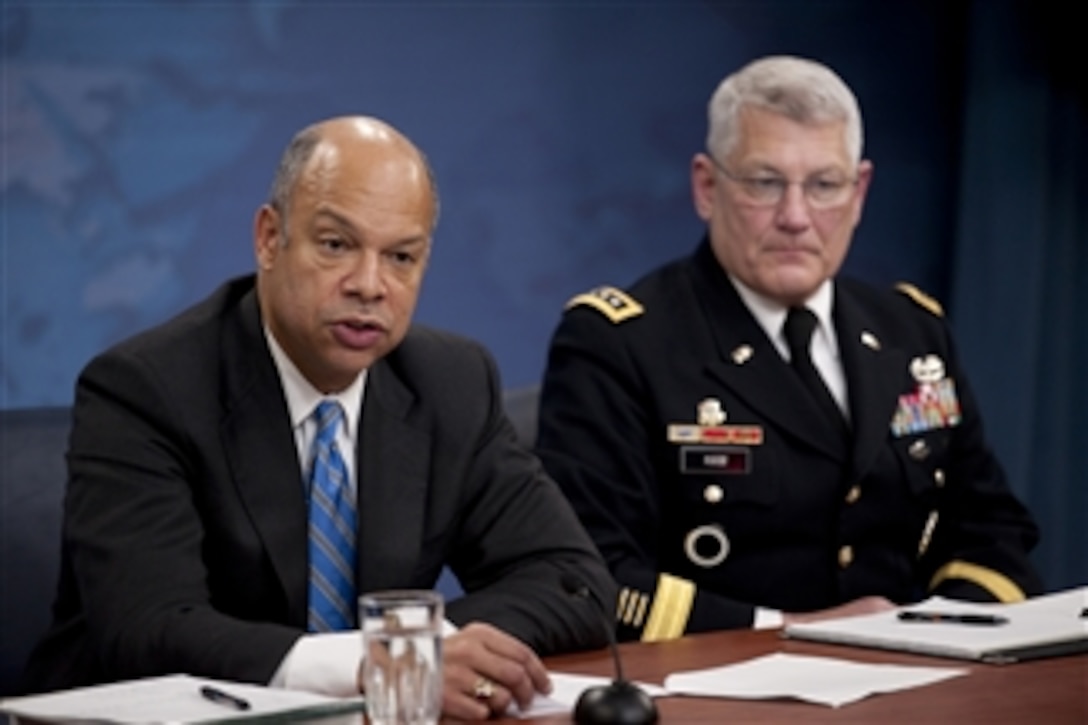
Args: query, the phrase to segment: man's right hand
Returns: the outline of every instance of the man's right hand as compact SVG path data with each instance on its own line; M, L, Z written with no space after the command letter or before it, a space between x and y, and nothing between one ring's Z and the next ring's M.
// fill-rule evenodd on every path
M787 625L796 623L811 622L829 619L875 613L894 609L896 605L884 597L876 596L866 596L837 606L817 611L801 613L783 613L783 624Z
M442 710L445 717L463 720L485 719L491 715L505 713L512 702L522 708L527 707L537 693L546 694L552 689L545 667L535 653L522 642L490 625L482 623L471 623L452 636L446 638L443 643L444 681Z

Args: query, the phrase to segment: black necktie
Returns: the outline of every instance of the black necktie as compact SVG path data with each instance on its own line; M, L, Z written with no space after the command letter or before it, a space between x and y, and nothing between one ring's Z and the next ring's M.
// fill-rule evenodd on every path
M842 432L846 432L846 422L841 410L838 406L811 359L810 346L813 332L817 324L817 318L812 311L804 307L791 307L783 327L783 332L789 348L791 359L790 364L825 414L839 426Z

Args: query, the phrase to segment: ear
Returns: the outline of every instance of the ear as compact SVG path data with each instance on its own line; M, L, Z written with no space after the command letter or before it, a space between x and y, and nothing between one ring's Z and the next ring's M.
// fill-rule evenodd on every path
M857 170L857 181L853 203L853 208L854 224L857 224L861 218L864 204L874 171L874 167L871 161L867 160L862 160L859 164Z
M281 216L270 204L264 204L257 210L254 221L254 250L258 268L264 271L272 268L284 237L281 225Z
M709 222L715 205L714 195L717 188L717 180L713 161L704 153L697 153L693 158L691 168L691 179L693 202L697 215L705 222Z
M868 160L862 160L858 166L857 196L860 212L860 205L864 203L868 189L871 183L874 171L874 166L872 162Z

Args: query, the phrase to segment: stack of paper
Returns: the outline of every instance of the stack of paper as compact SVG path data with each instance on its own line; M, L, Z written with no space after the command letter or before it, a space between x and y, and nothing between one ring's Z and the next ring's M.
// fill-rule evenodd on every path
M903 651L996 663L1002 663L1088 651L1088 619L1083 614L1088 604L1088 586L1012 604L983 604L962 602L934 597L918 604L889 612L786 626L784 635L800 639ZM955 622L956 615L989 615L1002 621L998 624L985 625ZM944 621L901 621L899 614L904 611L945 615Z
M201 723L236 722L254 719L269 721L279 717L357 712L363 709L363 698L334 698L310 693L180 675L170 675L37 695L0 700L0 712L38 722L89 722L128 725L174 724L181 725ZM238 701L210 699L201 693L208 685Z
M673 674L665 679L665 688L671 694L758 699L789 697L835 707L854 702L875 693L893 692L929 684L965 674L966 670L959 669L860 663L839 659L776 653L727 666Z

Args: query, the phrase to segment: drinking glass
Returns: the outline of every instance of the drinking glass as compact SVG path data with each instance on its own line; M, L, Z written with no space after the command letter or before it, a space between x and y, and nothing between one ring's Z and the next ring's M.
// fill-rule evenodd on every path
M444 600L439 592L426 590L390 590L370 593L359 597L359 618L364 648L363 681L367 715L371 725L434 725L440 716L443 680L442 665L442 626L444 614Z

